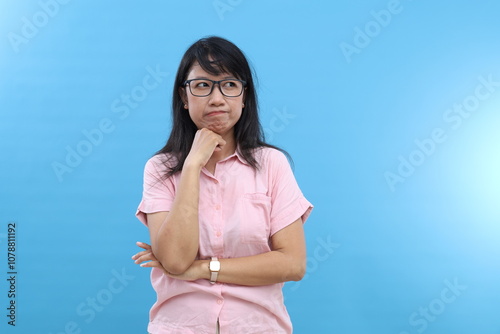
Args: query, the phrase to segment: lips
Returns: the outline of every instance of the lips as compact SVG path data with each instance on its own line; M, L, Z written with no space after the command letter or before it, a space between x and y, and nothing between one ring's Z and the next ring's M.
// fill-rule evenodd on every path
M215 116L227 113L227 112L219 110L217 110L209 112L205 115L208 116Z

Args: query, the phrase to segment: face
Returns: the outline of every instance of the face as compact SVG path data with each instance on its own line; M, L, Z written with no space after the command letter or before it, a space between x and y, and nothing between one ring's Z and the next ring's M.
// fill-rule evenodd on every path
M187 107L190 117L198 129L206 128L224 137L234 135L234 126L241 116L244 100L244 93L236 97L227 97L222 94L218 85L215 85L211 94L205 97L201 97L193 96L188 87L181 88L180 92L184 102ZM218 77L206 72L197 62L191 67L186 80L197 79L208 79L216 81L226 79L235 79L234 75L227 73L221 73Z

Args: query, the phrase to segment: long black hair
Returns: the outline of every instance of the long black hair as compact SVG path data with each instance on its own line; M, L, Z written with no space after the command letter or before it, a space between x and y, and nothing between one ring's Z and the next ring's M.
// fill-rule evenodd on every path
M260 167L254 155L255 149L261 147L271 147L282 151L289 157L287 153L280 149L265 142L264 133L259 120L257 98L251 69L243 52L233 43L220 37L210 36L197 41L187 49L180 63L176 76L173 88L172 105L172 129L166 145L155 154L166 154L169 158L165 163L168 177L182 170L183 164L190 151L197 129L189 114L183 107L184 103L181 96L180 89L183 85L192 66L196 62L207 72L214 75L218 75L222 73L229 73L246 82L245 97L245 106L240 118L233 128L238 152L247 163L255 169Z

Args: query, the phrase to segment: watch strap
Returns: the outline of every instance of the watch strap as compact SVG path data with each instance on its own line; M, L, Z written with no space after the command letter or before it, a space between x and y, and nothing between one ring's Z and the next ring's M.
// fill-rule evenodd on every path
M209 269L211 274L210 278L210 282L211 284L215 284L217 280L218 274L219 271L212 271L212 267L209 263ZM213 261L218 261L218 258L216 257L212 257L210 263ZM220 269L220 264L219 267Z

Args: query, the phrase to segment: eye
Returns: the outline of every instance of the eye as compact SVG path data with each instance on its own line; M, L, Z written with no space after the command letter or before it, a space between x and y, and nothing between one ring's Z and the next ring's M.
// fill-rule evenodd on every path
M229 88L233 88L238 86L238 82L237 81L229 80L228 81L224 81L223 86Z
M211 83L207 81L199 80L197 80L193 82L195 85L195 87L200 88L206 88L210 87L210 85Z

